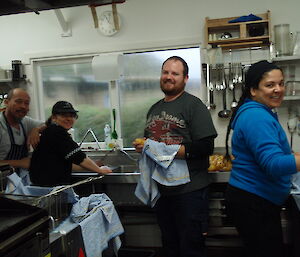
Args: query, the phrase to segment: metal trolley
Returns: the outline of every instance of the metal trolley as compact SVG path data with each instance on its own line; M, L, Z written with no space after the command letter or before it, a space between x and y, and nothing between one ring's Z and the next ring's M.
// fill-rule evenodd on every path
M56 188L42 187L34 186L30 187L32 194L28 195L21 194L17 194L1 193L2 196L11 199L21 202L44 209L47 211L52 221L52 228L57 227L63 220L69 216L72 206L75 202L78 196L74 192L73 188L79 185L85 184L93 181L98 180L103 178L103 176L99 176L97 177L89 177L85 179L70 185L55 187Z

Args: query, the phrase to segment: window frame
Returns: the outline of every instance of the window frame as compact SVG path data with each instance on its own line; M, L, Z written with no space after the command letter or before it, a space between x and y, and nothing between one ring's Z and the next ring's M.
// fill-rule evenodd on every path
M92 54L85 54L71 55L51 57L41 58L32 58L31 60L33 76L33 91L34 107L32 107L36 110L36 116L41 120L46 120L45 114L43 109L44 103L43 96L44 92L42 78L42 66L52 66L69 64L80 63L92 62L92 58L102 53L94 53ZM122 145L121 113L120 98L120 87L117 81L110 81L109 86L110 110L110 116L111 128L113 125L113 120L112 109L116 109L116 130L119 136ZM182 46L164 47L152 49L147 49L135 50L127 51L120 54L130 54L165 51L170 50L177 50L193 48L199 48L200 56L200 64L201 62L201 45L190 45L186 46ZM116 53L112 51L111 53Z

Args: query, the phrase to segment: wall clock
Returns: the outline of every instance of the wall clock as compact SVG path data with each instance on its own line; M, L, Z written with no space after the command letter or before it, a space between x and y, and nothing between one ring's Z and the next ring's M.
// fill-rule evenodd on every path
M117 33L120 29L120 25L121 25L119 16L116 12L110 11L105 11L101 13L99 17L99 28L102 34L106 36L112 36Z

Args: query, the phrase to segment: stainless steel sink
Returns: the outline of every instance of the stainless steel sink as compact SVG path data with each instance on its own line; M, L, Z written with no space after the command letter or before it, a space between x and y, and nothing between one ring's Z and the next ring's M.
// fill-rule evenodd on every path
M137 165L133 165L127 164L129 165L121 165L117 166L114 170L113 168L113 172L118 173L135 173L139 172L138 169Z

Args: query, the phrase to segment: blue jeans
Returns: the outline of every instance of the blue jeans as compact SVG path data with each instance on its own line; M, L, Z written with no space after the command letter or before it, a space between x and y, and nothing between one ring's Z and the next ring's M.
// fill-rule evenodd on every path
M162 235L162 243L168 257L206 257L205 236L202 234L207 232L208 224L208 187L202 189L184 194L168 196L161 196L156 205L156 210L158 222Z

